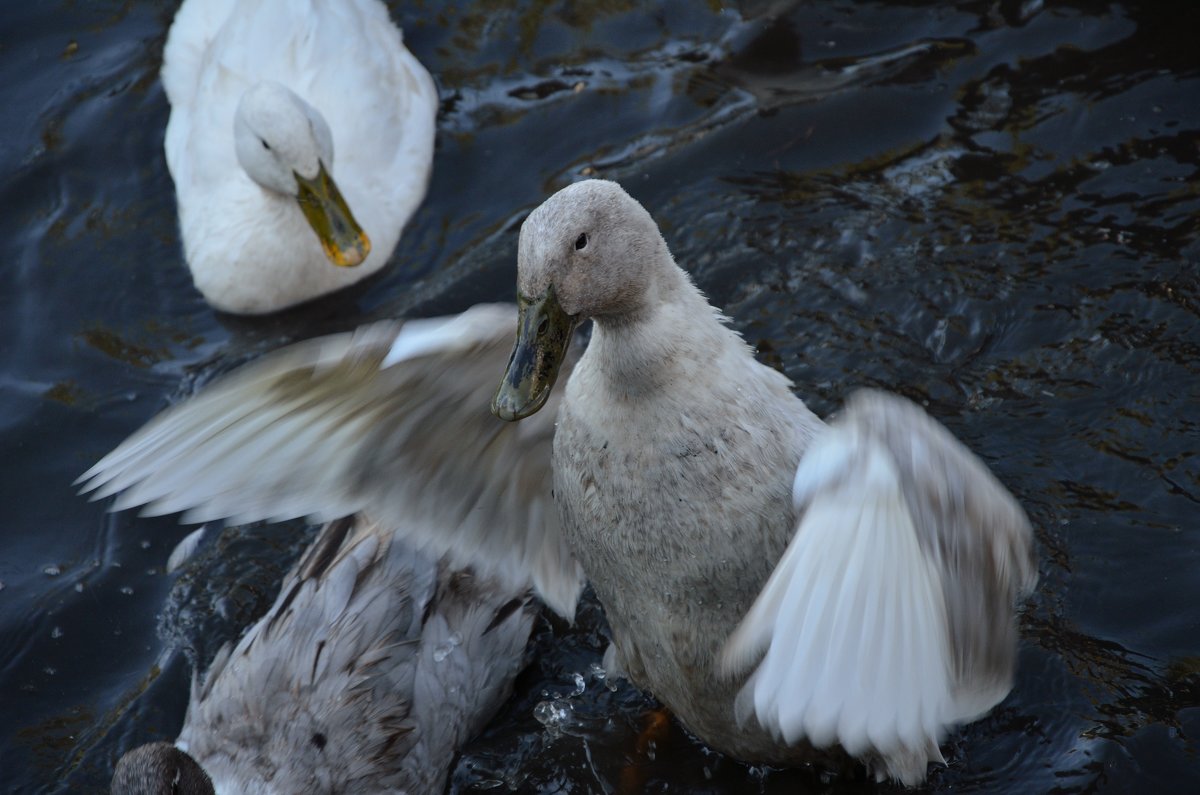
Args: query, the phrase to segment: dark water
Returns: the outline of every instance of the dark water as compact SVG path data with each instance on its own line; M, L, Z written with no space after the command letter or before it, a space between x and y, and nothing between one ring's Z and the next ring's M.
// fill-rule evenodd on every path
M0 784L9 791L104 791L113 758L132 744L176 734L186 702L189 657L203 660L269 602L278 578L307 536L296 527L228 531L181 577L162 573L168 552L186 531L171 519L141 520L74 497L71 480L170 401L238 361L294 338L353 325L376 313L434 314L512 295L517 225L548 193L585 173L617 178L658 217L676 256L760 351L823 414L855 387L873 384L916 399L982 456L1024 503L1038 528L1042 580L1024 615L1021 666L1013 694L988 717L951 738L930 788L974 792L1200 792L1200 61L1198 4L1045 2L878 3L675 3L485 1L392 4L410 47L438 78L444 102L431 192L400 243L391 272L358 295L260 323L215 317L193 290L180 256L172 191L160 148L168 110L156 73L174 2L8 2L0 12L4 113L0 115L0 434L0 524ZM588 604L573 628L543 619L531 664L508 708L458 763L453 790L573 792L817 792L873 789L859 781L749 768L706 751L673 726L638 745L650 702L627 686L611 691L590 672L604 645L598 608Z

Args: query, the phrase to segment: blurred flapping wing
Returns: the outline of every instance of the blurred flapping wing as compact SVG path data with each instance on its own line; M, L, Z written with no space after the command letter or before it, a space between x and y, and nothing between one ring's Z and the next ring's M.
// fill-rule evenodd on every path
M1002 699L1011 687L1016 649L1014 602L1033 587L1036 577L1031 528L1020 505L973 454L911 402L884 393L860 391L806 451L797 469L793 493L799 527L751 610L726 644L723 663L733 673L758 665L737 699L740 720L753 715L766 727L793 742L803 737L820 748L836 742L854 756L881 756L888 775L911 784L924 779L926 762L941 759L937 744L949 726L980 716Z
M516 327L515 307L483 304L454 317L406 322L384 322L291 346L234 371L192 399L163 413L92 467L80 480L96 499L119 493L113 510L142 505L150 515L184 511L187 522L224 518L238 522L306 517L326 521L360 512L409 536L412 542L516 585L531 582L550 607L570 619L582 584L582 571L563 543L551 491L551 452L556 406L518 424L501 422L491 415L488 404L510 354Z

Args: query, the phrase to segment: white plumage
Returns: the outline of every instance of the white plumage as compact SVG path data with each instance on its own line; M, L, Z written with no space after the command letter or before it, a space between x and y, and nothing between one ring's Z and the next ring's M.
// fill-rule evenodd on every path
M175 184L185 256L198 289L215 308L240 314L276 311L352 284L385 266L403 227L423 198L430 173L438 98L432 78L406 48L383 3L375 0L186 0L178 12L167 39L161 76L172 110L165 141L166 159ZM370 242L370 252L358 267L335 267L300 208L290 176L311 166L317 154ZM251 90L271 86L265 99Z
M552 411L538 422L512 427L496 421L487 408L496 373L502 371L513 336L514 308L510 305L479 305L454 318L371 324L348 333L305 341L264 357L220 379L202 393L151 421L79 478L97 499L119 493L114 509L145 505L144 514L183 512L190 522L226 518L239 522L307 517L322 522L361 512L404 536L410 543L476 568L515 589L532 583L550 606L570 619L582 585L582 573L560 537L558 515L551 505Z

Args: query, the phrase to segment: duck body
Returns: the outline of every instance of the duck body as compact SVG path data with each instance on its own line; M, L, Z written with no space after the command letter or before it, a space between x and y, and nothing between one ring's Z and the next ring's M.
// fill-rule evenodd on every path
M1014 606L1037 582L1031 527L1019 504L976 457L918 406L877 390L854 392L838 415L824 423L805 407L783 375L757 363L750 350L677 265L650 214L614 183L590 179L562 189L528 216L519 234L517 336L491 407L500 424L483 407L512 340L513 308L478 306L454 318L368 325L354 333L300 343L245 367L140 430L80 478L99 497L120 493L116 507L147 505L151 514L187 510L191 520L331 519L359 512L375 518L417 545L518 589L530 585L560 616L572 617L584 575L594 584L615 633L605 662L660 698L703 742L742 760L789 764L855 757L879 778L919 784L948 731L989 711L1011 690L1017 649ZM575 324L586 317L595 321L590 345L574 368L567 356Z
M791 475L820 421L792 396L787 378L748 359L745 342L717 319L699 291L681 277L675 304L665 305L642 327L596 321L591 341L566 386L554 448L555 491L563 516L564 534L591 580L612 627L616 666L663 702L692 732L703 738L727 735L736 696L743 682L724 675L717 664L721 647L746 614L787 545L796 523L790 504ZM715 746L737 758L784 764L812 759L812 749L777 745L752 725ZM669 357L637 362L610 353L640 348L629 336L654 340ZM699 313L715 321L701 333L683 334L682 318ZM737 377L713 385L712 371L739 373ZM717 400L694 401L690 396L715 389ZM656 372L655 380L633 376L638 372ZM671 516L669 526L646 518Z
M531 214L522 227L518 255L519 339L492 405L500 419L523 421L547 402L573 323L593 319L592 340L566 385L554 441L554 482L565 538L601 600L614 632L607 660L652 693L707 745L744 760L785 765L857 757L877 776L913 785L924 780L929 761L943 762L938 743L953 726L980 717L1010 690L1017 646L1013 606L1037 581L1029 523L1020 507L976 457L914 404L874 390L855 393L832 423L821 422L794 393L788 379L762 364L677 265L650 215L616 184L591 179L562 189Z
M276 311L353 284L380 270L388 261L405 224L423 198L430 173L438 98L432 78L406 48L383 3L374 0L188 0L179 9L165 45L162 79L172 109L165 140L166 161L175 183L184 253L198 290L219 310L248 314ZM284 86L317 115L313 127L327 126L337 164L325 163L370 243L370 251L358 267L334 267L293 197L265 187L248 176L239 159L234 133L238 105L249 90L262 83Z

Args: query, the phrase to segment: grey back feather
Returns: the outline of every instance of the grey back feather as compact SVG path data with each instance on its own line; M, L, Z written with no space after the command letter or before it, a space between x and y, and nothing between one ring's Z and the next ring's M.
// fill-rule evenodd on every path
M401 543L377 524L359 520L342 520L328 524L285 582L273 608L236 644L223 647L202 683L196 682L178 744L204 767L220 792L440 792L461 744L480 729L509 694L513 678L520 669L534 614L528 594L450 567Z

